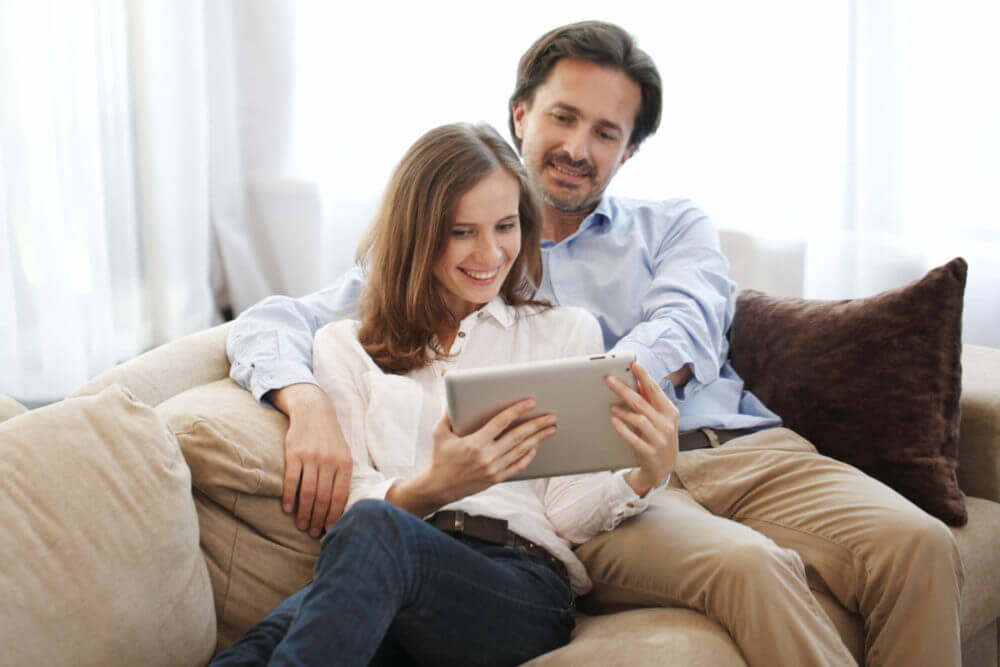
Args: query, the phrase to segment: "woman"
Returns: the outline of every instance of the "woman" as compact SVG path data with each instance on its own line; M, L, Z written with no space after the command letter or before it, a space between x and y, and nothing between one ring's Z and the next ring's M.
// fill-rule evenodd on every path
M461 124L432 129L409 150L391 178L380 212L358 252L370 275L360 303L361 322L339 321L320 330L313 345L316 377L335 405L355 460L348 511L324 537L314 581L281 605L218 659L217 663L324 664L518 664L567 643L573 627L573 598L589 590L590 580L571 547L645 509L644 496L672 472L677 453L677 412L650 376L636 363L639 393L610 378L607 382L628 407L612 408L615 430L635 449L641 466L626 472L570 476L500 484L530 464L539 443L556 432L554 417L544 414L507 431L509 425L534 407L530 400L513 404L472 435L457 437L443 413L443 376L452 369L603 352L600 328L592 316L577 308L552 308L531 299L541 276L541 216L519 159L491 127Z

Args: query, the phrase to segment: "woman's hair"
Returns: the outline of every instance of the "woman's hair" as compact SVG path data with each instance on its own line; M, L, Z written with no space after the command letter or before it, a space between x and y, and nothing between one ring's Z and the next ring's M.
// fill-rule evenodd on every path
M357 261L367 270L368 278L359 303L361 318L360 343L384 372L401 374L428 364L434 355L445 355L434 335L459 324L445 302L432 268L450 241L458 201L464 194L497 169L503 169L519 181L520 251L499 291L507 305L548 305L533 299L541 278L541 210L522 164L514 151L490 125L461 123L442 126L427 132L409 149L393 173L377 215L358 248Z

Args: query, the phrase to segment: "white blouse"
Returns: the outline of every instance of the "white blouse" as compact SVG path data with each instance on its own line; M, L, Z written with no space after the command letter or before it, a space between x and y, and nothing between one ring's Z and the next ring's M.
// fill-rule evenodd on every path
M450 370L604 353L600 327L592 315L583 309L564 307L542 310L532 307L511 308L498 297L461 321L449 358L438 358L429 365L401 376L383 373L358 342L359 322L345 319L323 327L315 337L313 352L314 373L319 383L332 400L354 461L348 507L362 498L385 499L387 491L397 482L414 476L431 465L433 450L432 427L445 411L443 376ZM591 580L571 549L602 531L611 530L624 519L642 512L648 504L624 481L624 471L501 483L443 507L508 520L509 529L543 547L566 564L574 593L579 595L591 590Z

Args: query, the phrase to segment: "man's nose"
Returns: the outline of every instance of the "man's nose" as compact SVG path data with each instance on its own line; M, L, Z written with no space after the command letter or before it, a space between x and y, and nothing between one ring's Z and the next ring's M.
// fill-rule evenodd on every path
M566 141L565 148L572 160L577 161L589 159L589 150L590 134L586 127L579 127L573 129Z

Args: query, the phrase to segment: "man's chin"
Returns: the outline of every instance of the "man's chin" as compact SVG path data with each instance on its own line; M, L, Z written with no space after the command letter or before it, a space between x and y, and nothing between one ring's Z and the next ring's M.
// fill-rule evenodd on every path
M587 211L595 206L599 199L583 198L578 197L570 198L553 196L550 192L543 191L543 200L546 206L562 213L571 214L575 214Z

